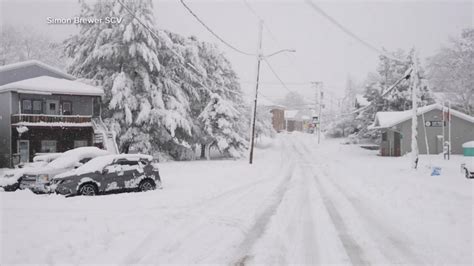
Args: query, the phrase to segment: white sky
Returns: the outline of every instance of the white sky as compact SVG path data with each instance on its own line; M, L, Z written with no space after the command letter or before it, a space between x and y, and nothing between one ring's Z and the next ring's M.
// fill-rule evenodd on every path
M278 42L264 29L263 47L266 54L284 48L297 49L295 54L277 55L269 60L282 79L287 82L290 90L300 91L304 96L313 98L314 92L306 82L313 81L324 81L325 89L341 96L348 74L361 82L369 72L375 70L378 57L375 53L352 39L314 11L301 0L289 1L249 1L250 5L259 13ZM384 47L389 50L417 48L422 58L432 55L442 46L447 44L450 36L458 36L462 29L473 25L474 2L450 1L329 1L316 3L330 15L363 39L378 47ZM227 1L195 1L187 0L188 5L220 36L238 48L253 53L257 47L257 18L247 7L243 0ZM77 32L77 27L69 25L46 25L46 17L71 17L79 13L78 1L51 1L1 0L0 11L1 23L31 26L52 36L57 40L61 40L69 35ZM241 79L244 90L249 93L253 88L256 64L254 58L238 54L224 46L201 26L181 5L178 0L162 1L154 0L154 8L158 27L187 36L194 35L203 40L218 43L233 64ZM279 98L288 92L281 86L265 64L261 66L261 93L271 98Z

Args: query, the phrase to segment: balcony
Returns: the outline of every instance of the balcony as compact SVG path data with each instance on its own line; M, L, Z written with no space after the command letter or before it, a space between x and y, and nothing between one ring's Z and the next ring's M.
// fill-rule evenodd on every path
M35 114L12 114L12 125L32 125L36 124L41 125L57 126L66 125L70 125L74 126L76 123L78 127L79 126L92 126L91 122L92 118L91 116L77 115L57 115Z

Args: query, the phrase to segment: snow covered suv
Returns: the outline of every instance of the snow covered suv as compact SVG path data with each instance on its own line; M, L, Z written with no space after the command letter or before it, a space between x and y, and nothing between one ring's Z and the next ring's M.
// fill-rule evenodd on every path
M110 152L91 146L89 147L81 147L70 150L63 153L57 158L49 163L45 166L26 170L20 178L19 185L19 189L29 189L37 193L50 193L48 187L54 176L71 170L79 167L90 160L99 156L109 155Z
M137 154L123 154L119 155L111 155L99 157L92 160L77 169L61 174L55 177L50 188L55 190L55 192L66 196L81 195L93 196L102 193L120 191L131 191L135 190L142 191L154 190L157 187L161 188L161 180L157 166L153 161L153 156Z

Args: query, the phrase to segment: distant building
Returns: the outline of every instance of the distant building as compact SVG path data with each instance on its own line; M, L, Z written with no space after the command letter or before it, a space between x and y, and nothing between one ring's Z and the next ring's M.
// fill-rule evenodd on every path
M285 130L289 132L295 131L304 132L309 132L312 119L312 111L309 109L301 109L296 110L285 110L284 114L285 122Z
M380 148L380 154L383 156L401 156L411 151L411 143L412 111L391 112L377 112L375 120L371 128L381 130L382 134ZM436 104L418 108L418 114L417 141L420 154L427 154L427 150L431 154L438 154L443 152L443 106ZM468 115L450 108L451 120L451 152L454 154L463 154L462 144L474 140L474 117ZM446 121L444 128L445 141L448 141L449 130L447 126L448 122ZM429 149L426 147L425 134L426 133ZM446 106L444 115L447 117L447 109Z
M272 114L272 125L275 131L278 132L285 130L285 118L284 114L285 112L284 107L273 107L270 111Z

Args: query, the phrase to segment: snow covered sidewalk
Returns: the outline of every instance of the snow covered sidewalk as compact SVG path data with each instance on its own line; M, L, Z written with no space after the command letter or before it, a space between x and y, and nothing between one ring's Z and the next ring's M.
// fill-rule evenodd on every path
M422 156L419 171L410 171L408 158L386 158L377 156L375 151L364 150L354 145L340 145L338 140L327 140L318 145L314 136L302 134L279 135L273 145L256 151L255 165L249 166L245 160L180 162L162 163L161 167L164 189L145 193L131 193L103 196L66 198L54 195L35 195L29 192L0 193L1 221L0 264L30 263L55 264L73 263L146 264L168 263L191 264L201 263L210 264L329 264L472 264L473 230L472 181L464 178L459 171L459 156L448 162L433 157L431 164L442 167L442 175L431 177L425 165L428 161Z

